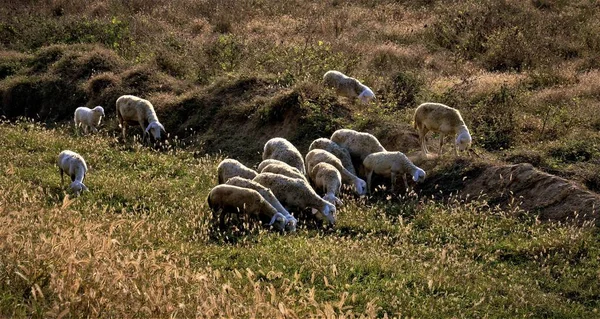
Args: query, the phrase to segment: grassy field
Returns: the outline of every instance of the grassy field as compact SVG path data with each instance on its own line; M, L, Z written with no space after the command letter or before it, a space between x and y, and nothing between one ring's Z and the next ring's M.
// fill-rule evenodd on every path
M0 125L1 158L0 193L1 198L0 257L0 314L9 317L281 317L334 316L347 317L521 317L590 318L598 315L600 245L597 227L541 223L516 209L504 210L491 208L484 202L465 203L452 198L445 203L412 196L383 198L376 202L344 196L336 229L327 231L303 227L295 234L280 235L261 228L250 228L244 233L224 235L210 230L210 212L204 200L216 181L215 170L219 157L198 157L187 151L156 152L144 148L123 146L110 136L73 137L70 128L46 129L30 122ZM59 151L67 147L86 154L90 169L86 182L91 191L73 200L65 195L54 160Z
M465 201L455 194L465 177L483 166L530 163L537 169L563 177L596 195L600 189L600 7L595 1L532 0L384 1L162 0L96 1L54 0L9 2L0 6L0 214L0 317L32 318L133 317L191 317L274 318L334 317L501 318L513 317L586 318L600 317L600 236L598 225L545 222L511 202ZM428 101L442 102L460 110L474 138L474 148L482 157L465 161L445 157L427 163L429 180L454 182L422 185L416 194L402 196L381 192L369 199L344 195L335 229L324 230L304 225L294 234L281 235L255 225L242 231L214 232L205 198L216 182L215 167L223 157L236 157L251 166L259 161L263 142L277 135L291 140L304 153L312 139L329 136L340 127L373 132L387 149L413 152L419 149L411 120L416 105ZM114 111L114 102L121 94L134 94L152 101L169 134L169 144L159 150L120 141ZM63 148L83 153L90 170L85 182L91 191L75 199L67 197L54 161ZM367 107L337 96L319 84L324 71L337 68L370 86L379 99ZM81 137L69 125L75 107L103 105L108 116L99 135Z

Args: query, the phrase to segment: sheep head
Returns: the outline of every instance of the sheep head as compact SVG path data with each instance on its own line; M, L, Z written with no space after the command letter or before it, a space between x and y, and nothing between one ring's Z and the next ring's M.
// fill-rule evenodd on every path
M368 104L371 100L375 99L375 96L373 92L370 88L367 87L359 94L358 99L360 99L363 104Z
M333 225L335 224L335 215L336 209L334 205L326 201L324 201L325 205L321 210L318 210L313 208L312 211L313 214L317 214L320 211L330 224Z
M161 123L157 122L151 122L148 126L145 131L145 134L150 133L151 133L154 138L158 140L161 138L161 131L167 132L166 131Z
M422 182L425 178L426 174L424 170L420 168L417 167L413 174L413 181L418 182Z
M278 231L284 231L287 223L288 223L288 219L282 214L278 212L274 214L269 224L270 225L275 229Z
M285 230L288 232L294 232L296 231L297 221L292 215L288 215L290 216L287 216L287 222L285 225Z
M472 138L469 132L468 131L464 131L459 134L456 138L455 144L459 151L464 151L470 148L472 142Z
M367 192L367 187L366 183L363 179L357 178L356 179L354 183L354 186L356 194L360 196L365 195Z
M90 190L83 184L84 183L77 181L75 181L70 184L70 188L74 193L77 196L79 196L81 192Z
M325 194L322 198L332 204L337 205L342 205L343 203L342 201L333 194Z
M102 106L96 106L92 111L104 117L105 115L105 114L104 110Z

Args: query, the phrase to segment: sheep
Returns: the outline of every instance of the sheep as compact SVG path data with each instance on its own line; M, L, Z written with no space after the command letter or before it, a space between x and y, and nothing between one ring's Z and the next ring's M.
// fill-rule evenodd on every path
M458 151L468 150L472 142L472 138L466 125L459 111L443 104L437 103L423 103L416 108L414 115L414 127L418 132L423 154L427 155L428 152L426 144L426 134L430 131L440 133L440 148L439 153L442 154L443 150L444 137L447 135L456 135L454 151L455 155L458 156Z
M305 180L291 178L283 175L270 173L260 173L253 180L270 189L280 201L286 205L296 207L303 209L308 207L312 208L312 213L320 219L324 221L328 221L330 225L334 225L336 209L334 205L319 197L309 184Z
M320 138L315 140L311 143L309 147L309 151L316 149L323 149L333 154L340 159L343 165L347 170L356 175L356 173L350 154L347 149L340 146L334 142L329 139L325 138Z
M144 141L149 132L158 141L161 137L161 130L166 132L164 126L159 122L153 106L149 101L132 95L123 95L117 99L116 103L117 115L122 131L124 141L126 137L126 128L128 124L134 125L138 123L144 132L142 138Z
M216 215L220 210L219 225L221 229L225 229L225 214L230 213L239 214L240 212L260 219L266 217L269 219L269 224L279 231L283 231L288 220L284 215L280 213L262 197L260 193L255 190L231 185L216 185L210 192L207 198L208 205L213 212L213 218L216 219Z
M378 152L368 155L365 159L363 163L367 171L367 186L370 195L371 191L371 178L373 173L384 175L391 175L392 191L394 191L396 180L396 175L401 174L404 181L405 188L408 189L408 186L406 178L407 173L411 174L414 182L422 182L426 175L425 171L413 164L407 156L401 152L389 152L385 151L383 152Z
M58 155L57 164L58 165L61 178L61 184L64 184L64 173L70 176L72 183L70 184L70 188L74 193L77 197L83 191L88 191L87 185L82 184L88 169L85 161L83 157L77 153L69 150L64 150Z
M371 89L363 84L355 78L349 77L338 71L331 70L326 72L323 77L323 84L327 87L331 87L335 89L337 94L351 99L358 98L363 104L367 104L373 99L375 99L375 95Z
M306 178L299 170L284 163L282 164L277 163L273 163L266 166L265 166L261 172L266 172L284 175L293 178L298 178L307 181Z
M102 106L97 106L92 109L85 107L79 107L75 110L74 117L74 122L76 131L82 125L85 134L89 133L88 132L88 127L95 133L99 132L97 128L105 114L104 110Z
M238 176L248 179L253 179L259 173L247 167L240 162L234 159L225 159L220 162L217 168L218 184L222 184L226 182L229 178L233 177Z
M269 203L280 213L286 217L287 221L285 227L286 231L292 232L296 230L297 221L283 206L271 191L271 190L254 181L242 177L236 176L236 177L229 178L225 184L230 185L251 189L258 191L265 200Z
M355 193L359 195L363 195L366 194L366 182L350 172L344 168L340 160L331 153L321 149L313 149L306 155L306 159L307 171L311 172L314 166L322 162L328 163L332 165L340 172L341 176L342 182L346 184L353 185Z
M326 200L335 205L341 205L342 201L336 196L339 195L342 183L341 176L337 168L328 163L322 162L314 166L309 173L310 179L314 182L315 188L320 190L324 190L326 193L322 198Z
M330 138L331 141L348 150L352 158L357 158L361 164L365 157L372 153L384 151L386 150L377 139L376 137L371 134L348 129L339 129L334 132Z
M261 161L258 166L256 171L259 173L262 172L263 169L270 164L283 164L293 167L288 164L282 161L274 159L267 159L262 161Z
M287 140L283 138L272 138L265 143L264 150L262 156L262 160L270 159L274 159L282 161L293 167L297 168L303 175L306 175L303 158L301 154L294 145Z

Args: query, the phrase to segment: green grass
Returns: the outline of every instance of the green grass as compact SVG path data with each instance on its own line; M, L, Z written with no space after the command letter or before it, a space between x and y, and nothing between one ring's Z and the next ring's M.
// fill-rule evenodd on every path
M126 146L107 134L83 137L73 136L70 128L47 129L29 122L0 124L0 199L0 315L11 317L127 317L253 317L365 316L454 317L519 317L590 318L598 315L600 288L597 284L600 259L600 235L595 227L541 223L515 208L502 210L488 206L485 202L465 203L457 199L437 202L415 196L356 199L346 194L336 229L326 231L303 227L297 233L281 235L258 227L228 239L211 230L204 198L216 182L215 169L220 158L211 156L195 158L193 153L176 149L160 152L137 146ZM74 200L65 196L66 185L61 186L55 159L59 151L68 148L82 153L90 168L85 181L90 190Z

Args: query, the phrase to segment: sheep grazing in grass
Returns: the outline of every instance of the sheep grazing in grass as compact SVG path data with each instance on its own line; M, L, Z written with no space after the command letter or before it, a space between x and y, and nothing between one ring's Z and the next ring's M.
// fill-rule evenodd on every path
M375 98L373 91L355 78L349 77L338 71L331 70L326 72L323 77L323 84L327 87L331 87L335 89L337 94L351 99L358 98L365 105Z
M337 197L340 193L342 182L341 175L336 167L328 163L321 162L315 165L309 173L310 178L313 182L316 190L321 190L325 192L324 199L331 203L335 205L341 205L342 201Z
M301 154L295 146L287 140L283 138L273 138L265 143L264 150L262 156L262 160L270 159L274 159L279 160L286 163L291 166L296 168L304 175L306 175L303 158Z
M375 173L380 175L391 176L392 191L394 191L397 175L401 174L404 182L405 188L408 189L406 174L411 174L414 182L420 182L424 180L426 174L425 171L413 164L407 156L401 152L389 152L381 152L373 153L366 157L363 163L365 168L367 171L367 188L371 194L371 182L372 174Z
M144 133L142 138L144 141L147 135L151 135L154 139L159 140L161 137L161 130L166 132L164 126L159 121L153 106L149 101L132 95L123 95L116 100L116 110L119 123L122 129L123 138L125 141L126 135L126 129L127 125L140 125Z
M92 109L85 107L79 107L75 110L74 117L75 130L82 126L85 134L87 134L90 128L94 133L98 133L98 127L100 123L102 118L106 115L102 106L97 106Z
M70 188L74 193L77 197L83 191L87 191L88 189L83 183L86 173L88 169L85 161L83 157L77 153L69 150L63 150L58 156L57 165L58 165L61 178L61 184L65 183L64 182L64 175L65 173L70 176L71 180Z
M320 138L315 140L311 143L309 147L309 151L316 149L323 149L331 153L340 159L343 165L347 170L356 175L356 172L350 154L347 149L340 146L336 143L326 138Z
M291 232L295 231L296 227L297 221L283 206L271 191L271 190L254 181L245 178L239 177L233 177L227 180L226 184L244 188L253 189L260 193L263 198L268 202L280 213L286 217L287 221L285 228L286 231Z
M282 161L274 159L268 159L261 161L258 166L256 171L259 173L261 173L263 169L267 166L271 164L282 164L287 165L293 168L295 168L286 163Z
M381 144L376 137L371 134L348 129L339 129L333 133L330 139L335 143L344 148L350 153L351 157L355 158L361 162L370 154L377 152L385 151L385 149Z
M261 173L253 180L270 189L278 199L289 208L291 206L301 209L312 208L312 213L318 217L321 221L326 221L331 225L335 224L335 215L336 209L334 205L321 198L306 181L299 179L291 178L283 175L270 173Z
M240 162L234 159L225 159L219 163L217 169L218 183L221 184L225 183L229 179L233 177L238 176L248 179L253 179L259 173L247 167Z
M340 172L342 180L344 184L352 185L356 194L358 195L362 195L366 194L366 182L350 172L344 168L340 160L332 154L324 150L320 149L313 149L306 155L306 159L307 171L311 171L313 167L322 162L331 164Z
M225 229L225 218L226 214L243 214L260 219L262 221L269 220L268 224L273 226L277 231L283 231L289 220L264 199L260 193L255 190L231 185L216 185L210 192L207 198L207 202L213 213L213 218L217 220L217 214L221 212L219 219L219 225L222 230Z
M284 175L293 178L298 178L307 181L305 175L302 174L299 170L284 163L282 164L277 163L273 163L264 167L261 173L266 172Z
M426 134L430 131L440 133L440 142L439 153L442 154L443 150L444 137L447 135L456 135L454 151L457 156L459 151L468 150L472 142L472 138L466 125L459 111L443 104L437 103L423 103L416 108L414 116L414 127L418 133L423 153L425 156L428 152L426 144Z

